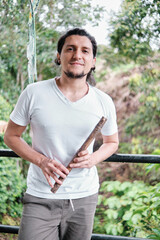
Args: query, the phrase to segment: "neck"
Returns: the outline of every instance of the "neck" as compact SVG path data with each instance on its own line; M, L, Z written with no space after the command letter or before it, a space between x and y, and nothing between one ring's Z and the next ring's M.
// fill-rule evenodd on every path
M86 76L84 76L80 78L72 78L68 77L65 73L62 73L60 78L60 82L61 86L62 87L75 91L77 90L78 92L82 87L83 89L85 85L86 87Z
M72 79L65 76L61 76L61 77L56 79L56 82L58 87L65 96L71 101L73 101L73 102L78 100L85 96L88 92L89 88L88 89L88 84L86 82L86 77L78 79Z

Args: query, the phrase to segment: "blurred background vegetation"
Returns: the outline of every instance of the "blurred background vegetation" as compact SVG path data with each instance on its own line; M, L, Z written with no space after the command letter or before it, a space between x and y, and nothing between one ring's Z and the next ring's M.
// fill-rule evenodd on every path
M108 40L105 45L98 45L97 66L95 76L98 88L109 94L116 104L120 141L119 153L144 154L155 154L160 155L160 53L160 2L156 0L123 0L120 11L111 15L110 19ZM94 227L94 232L115 235L160 239L160 187L159 183L160 177L160 165L142 164L130 164L102 163L98 167L101 185ZM0 120L7 121L20 93L28 84L26 51L28 39L28 26L29 0L1 0L0 13L1 20L0 49ZM37 63L38 81L52 78L60 73L54 63L57 41L62 32L71 27L82 27L90 21L95 27L106 12L99 6L93 7L92 0L75 0L45 0L40 2L36 16ZM28 164L24 159L4 158L0 157L0 220L1 224L18 225L22 210L22 199L26 186L26 177ZM3 141L3 133L0 133L0 149L8 148ZM25 139L30 145L29 127L24 134ZM16 236L9 236L3 235L3 239L16 239ZM97 143L102 140L98 138Z

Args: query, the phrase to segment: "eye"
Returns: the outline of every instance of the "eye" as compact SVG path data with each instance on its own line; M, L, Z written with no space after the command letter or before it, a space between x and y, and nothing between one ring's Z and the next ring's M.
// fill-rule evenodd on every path
M67 51L73 51L73 47L69 47L68 46Z
M86 49L85 49L82 51L86 54L88 54L90 52Z

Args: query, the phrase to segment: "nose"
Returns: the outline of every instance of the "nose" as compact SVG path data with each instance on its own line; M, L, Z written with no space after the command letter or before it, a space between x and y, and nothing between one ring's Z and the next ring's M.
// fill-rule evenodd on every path
M82 52L78 49L77 48L74 52L73 57L75 59L81 59L82 58L81 53Z

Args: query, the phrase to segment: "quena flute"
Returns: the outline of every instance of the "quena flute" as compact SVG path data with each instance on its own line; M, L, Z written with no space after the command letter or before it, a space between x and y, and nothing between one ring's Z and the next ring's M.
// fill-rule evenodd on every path
M78 153L84 150L86 150L91 143L94 139L99 131L101 130L107 119L104 117L102 117L95 127L91 133L85 141L80 148L73 157L69 164L68 164L67 168L69 171L69 172L73 169L70 167L69 166L78 155ZM56 182L55 183L53 187L52 189L51 187L51 192L56 193L57 189L58 190L61 185ZM65 179L61 177L58 178L63 182Z

